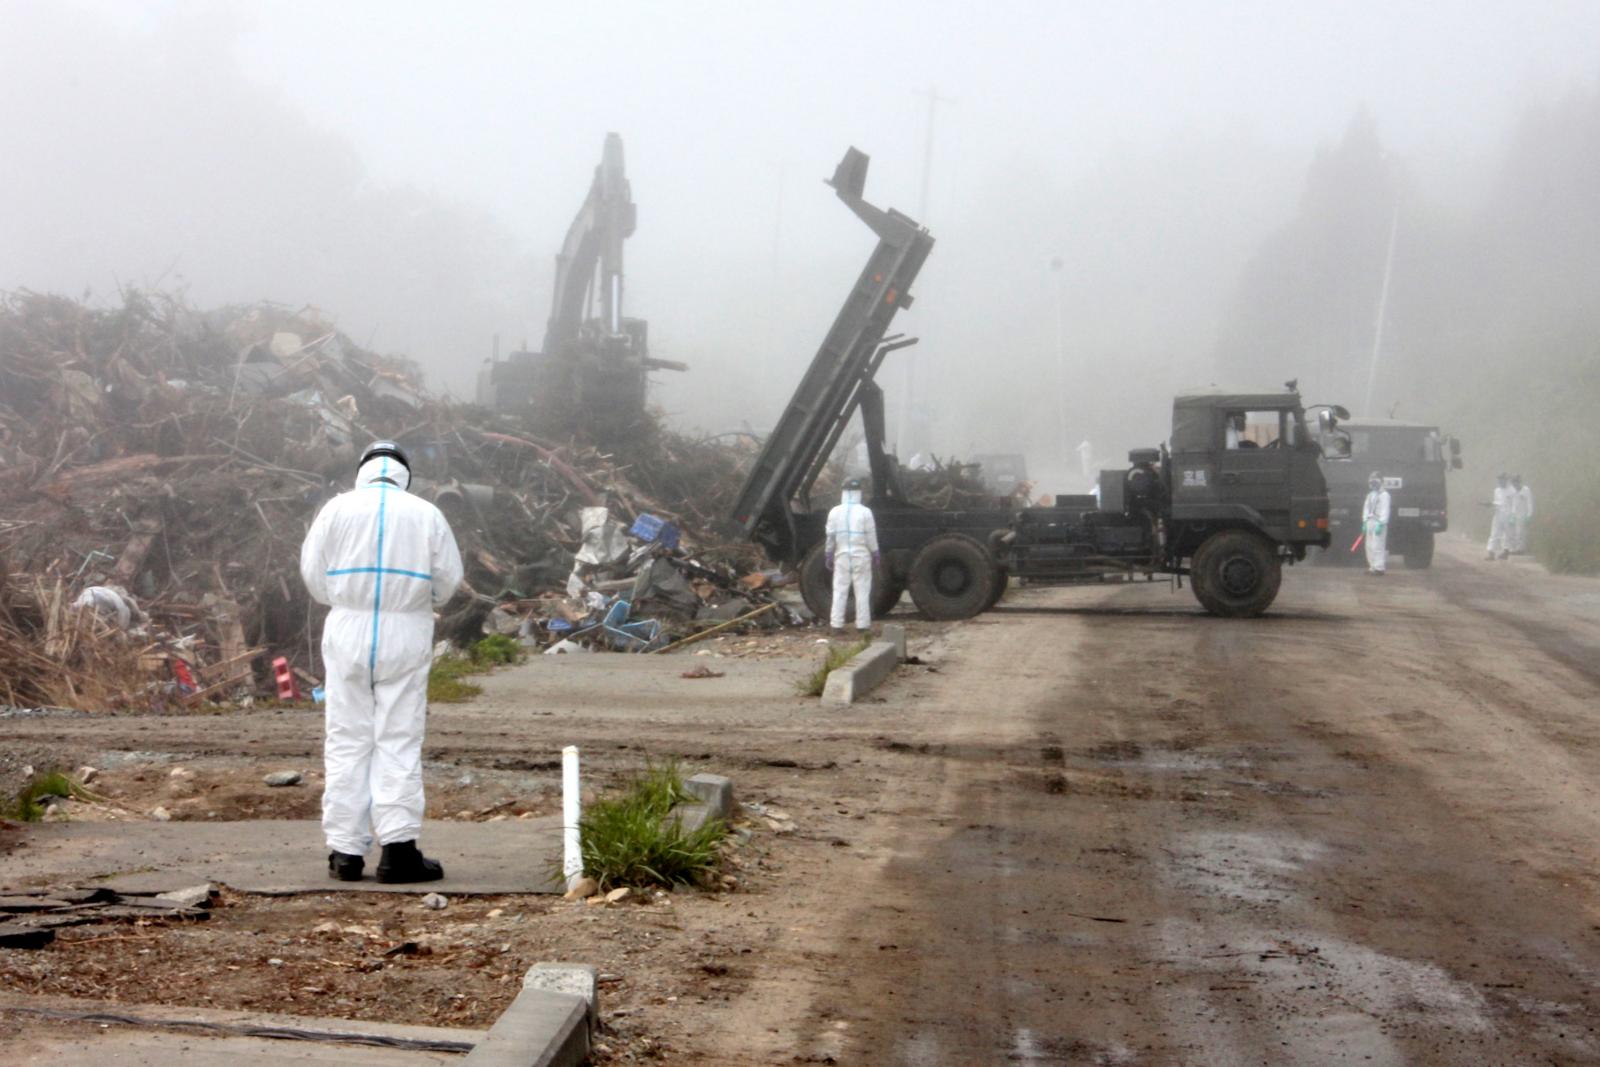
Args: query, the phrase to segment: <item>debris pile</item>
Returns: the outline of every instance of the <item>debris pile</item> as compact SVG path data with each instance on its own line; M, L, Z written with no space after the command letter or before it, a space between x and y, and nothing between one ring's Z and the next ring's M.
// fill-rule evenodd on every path
M110 309L26 291L0 295L0 679L0 698L13 705L146 706L273 692L266 663L281 656L308 690L318 681L321 618L298 579L298 550L305 531L320 504L349 485L359 448L374 438L399 439L414 459L414 488L449 515L466 567L465 591L447 610L442 634L465 643L492 632L517 632L530 643L643 651L771 604L782 575L761 571L758 552L717 528L751 453L742 441L690 441L651 422L611 451L543 438L515 419L429 397L413 364L363 351L314 309L262 304L200 313L173 296L131 291ZM788 606L758 617L774 625L794 615Z

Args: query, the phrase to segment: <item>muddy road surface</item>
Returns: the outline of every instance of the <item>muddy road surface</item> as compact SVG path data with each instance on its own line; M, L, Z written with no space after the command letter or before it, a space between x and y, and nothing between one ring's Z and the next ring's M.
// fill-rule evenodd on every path
M1372 578L1352 569L1294 568L1271 616L1244 622L1203 617L1189 593L1156 586L1017 591L996 611L963 625L914 627L913 651L923 657L862 705L828 709L793 693L805 658L714 661L727 678L687 682L678 673L705 658L587 656L584 663L537 663L493 677L479 702L435 715L427 750L441 813L505 803L540 812L555 804L553 753L570 741L583 745L599 786L652 758L732 775L742 798L792 815L792 828L752 816L737 892L677 895L672 915L550 906L502 936L517 963L554 954L591 961L608 973L600 1059L722 1064L1600 1064L1600 876L1600 583L1550 578L1528 563L1482 563L1464 542L1442 545L1435 568ZM259 712L230 718L18 719L4 723L15 751L67 750L73 760L156 752L224 778L315 756L319 724L308 712ZM511 993L507 982L482 987L484 1019ZM300 923L243 903L240 923ZM359 1015L367 979L350 975L342 988ZM90 972L74 995L103 996ZM20 972L13 989L51 991Z

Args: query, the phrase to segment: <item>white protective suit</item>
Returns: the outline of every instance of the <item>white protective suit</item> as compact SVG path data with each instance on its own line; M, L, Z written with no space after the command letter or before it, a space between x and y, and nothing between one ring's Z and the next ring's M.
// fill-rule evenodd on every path
M355 856L368 852L375 834L380 845L417 839L424 811L421 759L433 641L433 611L452 597L464 574L458 548L446 519L434 505L405 491L411 479L403 463L380 455L359 468L355 489L330 500L316 517L301 549L301 574L314 599L331 607L321 642L326 674L324 830L329 850Z
M1386 572L1387 556L1387 531L1391 513L1391 497L1389 492L1381 487L1370 491L1365 500L1363 515L1363 530L1366 559L1371 572L1380 574Z
M856 601L855 624L858 631L866 631L871 626L871 603L874 560L879 551L875 520L871 509L862 503L860 490L844 490L840 504L831 509L826 526L825 556L832 561L833 587L830 624L835 630L844 628L847 602L853 588Z
M1492 500L1493 506L1493 513L1490 536L1486 548L1487 558L1493 559L1510 551L1512 533L1512 509L1514 492L1508 484L1499 484L1494 491Z
M1509 550L1514 553L1526 553L1529 549L1529 528L1534 509L1531 488L1526 484L1512 489L1513 498L1511 503L1512 525Z

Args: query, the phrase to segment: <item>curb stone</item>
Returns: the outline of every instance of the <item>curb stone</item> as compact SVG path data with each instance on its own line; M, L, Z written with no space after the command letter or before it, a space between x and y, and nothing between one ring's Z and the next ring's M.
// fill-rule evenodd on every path
M823 702L838 705L849 705L864 697L890 677L900 662L900 655L896 645L882 641L873 643L846 663L829 674L822 695Z
M592 1031L598 1016L597 969L583 964L548 962L535 964L524 976L521 993L491 1027L486 1036L459 1062L472 1067L576 1067L588 1061Z

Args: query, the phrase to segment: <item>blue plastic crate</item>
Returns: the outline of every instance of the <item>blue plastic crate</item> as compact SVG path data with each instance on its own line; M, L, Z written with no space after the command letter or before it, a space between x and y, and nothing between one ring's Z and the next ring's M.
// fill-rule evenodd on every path
M654 542L668 549L677 549L679 542L679 531L674 523L648 513L641 513L636 519L629 532L633 536L647 542Z

